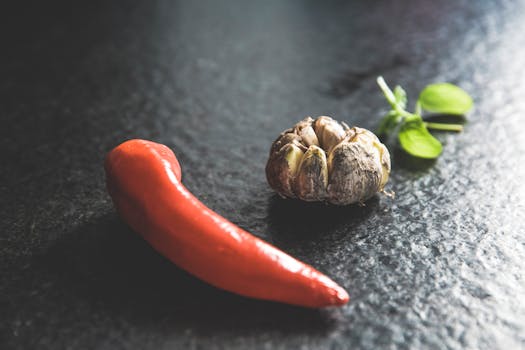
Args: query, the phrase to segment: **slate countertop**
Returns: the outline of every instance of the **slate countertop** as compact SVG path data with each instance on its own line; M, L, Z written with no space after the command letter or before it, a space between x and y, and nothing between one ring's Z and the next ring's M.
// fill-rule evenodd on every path
M129 2L119 5L98 1L88 4L23 4L2 10L2 52L0 59L0 349L199 349L492 348L516 349L525 347L525 284L523 274L525 255L525 141L523 135L525 116L525 2L521 1L397 1L271 2ZM181 271L154 252L117 217L104 186L103 159L106 152L128 138L146 138L172 146L181 161L185 185L206 204L235 223L323 271L349 291L352 302L340 309L311 310L246 299L212 288ZM393 170L389 188L396 192L396 198L374 197L365 207L310 205L279 199L266 184L264 168L270 144L279 133L307 115L326 115L374 130L387 107L374 81L381 73L391 85L402 84L412 98L429 82L453 81L471 93L477 105L461 134L436 134L444 144L444 154L435 162L415 161L390 145L393 155Z

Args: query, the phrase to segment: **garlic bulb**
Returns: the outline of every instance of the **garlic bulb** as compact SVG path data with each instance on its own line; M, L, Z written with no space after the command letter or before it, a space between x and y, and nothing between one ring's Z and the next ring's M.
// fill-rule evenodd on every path
M314 120L310 116L296 124L293 128L285 130L272 145L269 158L266 167L266 174L269 185L279 194L284 197L297 198L307 201L325 201L339 205L345 205L353 203L362 203L378 192L382 192L390 174L390 156L387 149L371 131L357 127L350 127L327 116L321 116Z

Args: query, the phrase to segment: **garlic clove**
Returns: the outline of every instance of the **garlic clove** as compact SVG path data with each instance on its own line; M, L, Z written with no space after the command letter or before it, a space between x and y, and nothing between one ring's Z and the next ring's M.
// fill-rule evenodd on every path
M300 143L301 139L301 137L295 133L294 134L293 129L289 129L284 132L280 134L278 138L274 141L270 150L270 156L277 152L283 147L287 144L292 143Z
M329 117L325 116L319 116L315 121L313 125L314 130L319 140L321 147L328 153L338 144L344 139L346 133L342 125L333 119Z
M328 158L329 178L329 184L327 189L329 201L334 204L343 205L357 202L362 203L366 200L374 195L379 189L379 185L381 181L381 173L382 169L374 159L375 156L371 150L364 145L357 142L342 142L333 149Z
M303 156L303 152L300 147L293 143L288 143L282 147L279 151L273 154L270 158L266 166L266 174L267 180L271 187L279 194L284 197L295 197L293 190L293 179L295 177Z
M311 117L307 117L295 125L295 129L297 134L299 135L301 139L303 144L307 147L314 145L319 146L318 138L312 126L313 121L314 121Z
M354 127L355 131L355 135L352 139L352 142L357 142L363 144L374 156L374 161L377 162L378 166L381 170L381 179L378 191L382 191L388 180L391 168L390 157L389 153L385 146L381 143L377 136L369 130L356 127Z
M380 142L378 146L380 150L382 173L379 191L383 191L386 184L388 182L389 176L391 169L391 164L390 155L385 145L381 143Z
M326 190L328 182L328 171L326 155L324 151L319 146L311 145L305 153L300 163L294 183L294 191L298 198L307 201L323 201L326 197Z

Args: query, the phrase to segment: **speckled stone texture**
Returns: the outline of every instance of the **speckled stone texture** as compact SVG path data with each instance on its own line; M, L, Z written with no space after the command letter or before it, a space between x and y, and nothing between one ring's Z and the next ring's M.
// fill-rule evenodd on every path
M516 349L525 347L525 284L523 272L525 257L525 136L525 1L382 1L148 2L122 2L118 7L101 0L82 5L39 3L2 8L0 74L0 349L415 349ZM309 310L242 298L211 287L186 274L158 255L117 217L104 187L103 158L107 151L128 138L148 138L172 147L182 163L184 182L202 201L234 222L326 273L350 291L351 302L341 309ZM279 199L266 184L264 169L270 145L280 131L306 116L326 115L374 130L387 107L374 81L380 73L392 84L401 83L413 99L426 83L445 81L457 83L472 94L477 104L461 134L436 134L444 144L444 154L435 162L415 161L390 145L394 165L389 188L397 192L394 200L377 195L364 206L334 207Z

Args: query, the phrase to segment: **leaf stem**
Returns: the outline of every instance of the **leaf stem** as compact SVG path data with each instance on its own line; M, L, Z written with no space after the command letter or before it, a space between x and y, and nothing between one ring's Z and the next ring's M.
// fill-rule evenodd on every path
M390 105L395 109L396 109L397 105L395 96L391 89L389 88L384 79L381 75L376 79L377 83L381 89Z
M429 129L446 131L450 131L461 132L463 129L463 125L459 124L436 123L429 122L425 122L425 126Z
M418 100L415 105L415 110L414 114L421 115L422 115L422 109L420 101Z
M403 117L407 122L416 120L421 118L419 115L411 113L405 110L398 108L395 109L395 110L398 114L399 115Z

